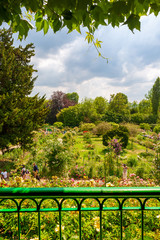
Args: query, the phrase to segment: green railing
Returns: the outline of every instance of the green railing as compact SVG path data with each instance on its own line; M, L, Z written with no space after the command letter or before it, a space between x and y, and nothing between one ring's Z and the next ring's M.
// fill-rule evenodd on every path
M37 213L37 235L39 240L43 240L41 233L42 229L41 214L45 214L46 218L48 213L56 213L58 216L55 221L58 221L59 226L57 239L63 240L63 213L69 212L70 213L78 213L78 224L77 237L71 239L77 239L81 240L86 238L83 234L83 228L84 218L83 213L90 212L95 212L97 217L96 224L98 220L98 235L89 239L110 239L105 236L105 231L113 231L107 227L110 224L108 219L106 224L105 221L105 213L110 212L116 212L118 228L118 236L112 239L127 239L124 233L125 231L127 218L123 219L127 211L132 212L138 211L140 216L140 225L138 222L140 229L140 238L136 239L153 239L151 238L145 238L145 232L144 228L145 224L145 213L151 211L160 211L160 187L137 187L133 188L122 187L118 188L114 187L107 187L75 188L68 187L64 188L0 188L0 214L10 214L14 213L16 215L17 227L17 238L12 239L22 239L21 236L23 229L21 225L21 214L26 213ZM90 218L86 218L85 222ZM34 203L32 205L28 202ZM89 226L92 228L95 226ZM25 239L31 239L26 237ZM159 230L160 226L158 226Z

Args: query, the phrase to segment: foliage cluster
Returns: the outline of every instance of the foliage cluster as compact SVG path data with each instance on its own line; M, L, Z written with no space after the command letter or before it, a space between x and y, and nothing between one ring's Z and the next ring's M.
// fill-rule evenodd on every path
M8 149L10 145L20 145L24 149L30 147L33 142L33 131L37 130L43 125L47 112L47 110L44 104L45 102L45 97L39 97L38 94L32 97L30 95L34 86L35 79L33 75L35 71L30 63L32 55L34 57L34 48L33 44L28 44L23 48L22 46L16 47L13 46L13 41L12 34L11 30L0 29L0 47L1 51L0 56L0 119L0 148L3 152Z
M103 135L103 143L105 146L109 146L108 145L110 141L110 139L116 138L114 139L117 139L118 138L120 142L121 143L123 148L127 147L128 142L129 138L128 130L127 128L123 126L119 126L118 128L114 128L106 133L107 134Z
M159 12L159 3L157 0L147 1L139 1L133 0L131 5L129 1L105 1L105 0L93 2L88 0L86 1L78 1L76 2L73 0L68 1L62 0L60 5L58 1L54 1L43 2L37 0L33 2L24 1L20 1L16 4L7 0L4 5L0 6L0 13L1 11L0 20L0 25L4 22L8 23L9 22L14 32L19 32L19 38L26 37L28 34L29 29L36 28L37 31L43 30L44 34L48 33L49 27L55 32L56 32L65 27L68 28L69 32L76 30L80 33L80 27L83 26L88 28L89 32L93 33L97 29L99 25L107 25L111 23L112 27L119 26L124 24L128 26L131 31L135 29L140 30L140 18L149 14L153 13L157 16ZM89 43L92 39L91 36L87 39ZM29 13L35 14L33 19ZM32 26L34 22L35 26Z

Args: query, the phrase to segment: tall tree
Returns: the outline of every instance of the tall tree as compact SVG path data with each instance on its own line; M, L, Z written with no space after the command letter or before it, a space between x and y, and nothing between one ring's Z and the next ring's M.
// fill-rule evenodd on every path
M125 114L126 113L127 115L129 111L128 100L128 99L126 95L122 93L118 93L115 95L116 94L111 95L111 97L108 109L109 111L113 111L113 112Z
M108 101L104 98L100 96L101 97L96 97L94 101L94 105L98 114L104 114L108 106Z
M70 100L67 96L67 94L66 94L61 91L54 91L52 95L50 101L49 99L48 106L49 112L46 119L46 122L52 124L57 121L56 115L60 112L61 109L66 108L70 106L74 106L76 104L75 101Z
M45 98L43 97L41 98L37 95L33 97L29 96L33 89L36 78L31 77L35 71L30 63L31 58L34 54L34 49L33 44L28 44L24 49L20 46L17 48L13 46L12 31L3 29L4 30L0 30L0 50L1 48L0 57L0 122L0 148L2 151L7 148L8 148L9 144L18 144L25 149L29 145L32 143L33 131L38 129L44 121L47 111L44 105Z
M144 99L140 101L139 104L139 112L145 114L151 114L152 110L151 112L151 103L150 99Z
M152 105L152 113L156 115L158 115L158 111L160 102L160 78L158 77L155 82L152 88L152 95L151 99Z

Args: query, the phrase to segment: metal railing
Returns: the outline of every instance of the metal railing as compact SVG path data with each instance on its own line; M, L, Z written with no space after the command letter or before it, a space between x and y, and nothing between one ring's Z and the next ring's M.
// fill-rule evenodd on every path
M51 228L50 239L80 239L78 240L87 239L101 239L99 240L106 239L127 239L129 229L128 225L132 226L132 230L136 235L136 230L140 234L135 238L130 237L130 239L155 239L153 238L146 238L145 222L146 212L151 216L151 212L159 211L160 211L160 187L130 187L132 188L122 187L117 188L115 187L83 187L75 188L68 187L64 188L0 188L0 214L14 214L14 220L16 216L17 226L17 232L14 236L5 239L30 239L29 234L24 237L23 232L24 223L22 224L22 214L33 213L37 213L37 226L34 228L37 229L37 238L32 239L47 240L42 233L45 229L47 217L49 213L56 213L56 216L50 216L53 222L54 228ZM63 238L63 221L64 213L71 214L66 216L64 220L70 222L73 218L72 226L76 225L74 231L70 230L70 238L68 237ZM114 228L115 220L116 222L117 235L111 235ZM139 220L135 216L131 217L133 212L138 212ZM94 233L89 236L89 229L94 229ZM157 212L154 217L153 215L151 221L153 225L153 217L156 221ZM158 231L160 230L160 224L156 223ZM130 217L127 217L127 212L131 213ZM134 223L132 223L132 218L135 218ZM55 231L55 225L59 227ZM69 223L68 222L68 228L72 225ZM108 218L107 216L106 213L110 213ZM84 229L83 225L88 224ZM3 235L4 229L0 236ZM90 213L87 217L86 213ZM154 227L151 231L155 231ZM151 223L147 222L148 226ZM48 223L48 226L53 225ZM43 223L45 220L45 226ZM112 236L112 238L107 237Z

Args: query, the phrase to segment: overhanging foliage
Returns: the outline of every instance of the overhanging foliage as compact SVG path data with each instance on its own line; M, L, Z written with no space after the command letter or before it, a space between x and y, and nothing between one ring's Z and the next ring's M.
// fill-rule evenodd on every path
M68 28L69 32L76 30L80 33L80 27L87 27L92 34L99 25L107 25L111 24L113 28L116 26L118 27L123 24L126 24L132 32L135 28L136 29L140 30L140 17L154 13L155 17L159 14L160 8L160 4L159 0L18 0L14 1L10 0L1 1L0 2L0 26L4 22L9 23L12 28L12 32L19 32L19 39L27 36L29 30L35 27L37 31L43 30L45 35L48 31L49 27L51 27L55 33L64 27Z

